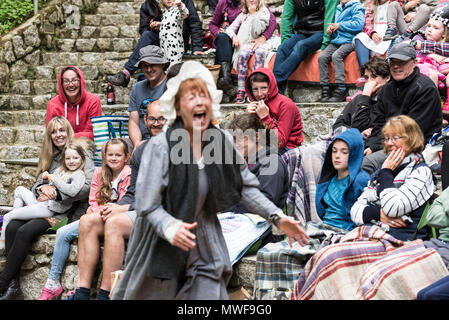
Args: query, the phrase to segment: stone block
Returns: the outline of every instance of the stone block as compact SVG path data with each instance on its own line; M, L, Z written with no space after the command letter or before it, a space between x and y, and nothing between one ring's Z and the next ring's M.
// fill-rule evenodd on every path
M24 78L28 71L28 66L24 61L20 60L19 60L11 66L9 75L11 80L19 80L24 79Z
M67 52L72 52L74 48L75 42L75 40L73 39L60 39L59 41L58 39L58 44L57 44L60 51Z
M94 66L81 66L80 69L82 70L85 80L94 80L98 78L99 74L98 67Z
M128 2L122 3L115 3L103 2L98 6L97 10L97 14L103 14L107 15L112 14L120 14L128 12L135 12L135 10L132 5L132 4Z
M34 66L39 65L41 60L40 57L41 51L38 49L33 52L29 54L24 58L26 62L26 63L30 64Z
M103 64L100 67L100 69L101 73L106 74L114 74L123 69L123 66L127 60L104 60Z
M35 130L33 129L24 128L24 129L17 130L16 136L15 139L15 143L20 144L24 144L28 143L35 142Z
M102 38L114 38L118 36L120 32L120 30L118 27L114 26L104 26L106 27L101 27L100 30L99 37Z
M36 72L36 79L43 80L50 80L54 79L54 68L49 66L36 66L35 70Z
M45 94L43 95L35 95L32 100L34 109L43 109L47 108L48 101L54 96L50 94Z
M0 95L0 109L8 109L10 105L10 96L8 95Z
M93 26L85 26L81 27L81 37L86 39L89 38L93 37L94 34L97 29L97 27Z
M138 32L138 26L123 26L121 27L120 28L120 35L124 37L133 38L139 38L140 36Z
M35 94L38 95L42 95L55 93L56 91L56 86L54 81L52 80L40 80L38 81L34 81L33 85Z
M77 39L76 42L76 49L79 51L84 52L89 51L93 51L96 41L96 39Z
M18 80L13 82L12 90L12 94L13 93L20 95L29 95L31 92L31 88L30 81L26 80Z
M136 25L138 28L138 26L140 19L139 14L125 14L127 15L123 15L124 23L126 25Z
M7 93L9 90L9 68L7 64L5 63L1 63L0 66L0 92Z
M61 57L62 56L58 53L50 52L46 52L42 54L42 58L44 62L45 60L45 65L50 66L59 66L63 64Z
M84 25L89 26L98 26L100 25L102 20L102 16L101 15L91 14L85 14L84 16L83 14L84 20Z
M79 58L80 60L80 64L83 65L98 65L101 63L102 59L102 54L100 53L89 52L87 53L81 53Z
M15 138L16 134L15 130L9 127L1 127L0 130L0 140L2 143L3 144L12 144L15 142Z
M13 45L11 41L7 41L4 45L4 59L6 63L11 63L15 61L16 61L16 57L15 57L13 49Z
M112 40L114 41L112 42L114 51L122 52L123 51L133 51L135 44L135 40L131 38L117 38Z
M112 39L104 38L98 38L97 41L97 47L102 51L107 51L111 50L112 46Z
M41 41L39 36L38 27L37 29L36 25L32 25L25 30L23 34L24 38L24 41L27 46L36 47L37 47L40 45Z
M63 52L59 53L61 59L61 63L53 66L58 66L77 65L78 63L79 53L75 52ZM57 76L59 76L59 73L56 73Z
M43 285L46 281L48 277L48 274L50 270L49 266L44 266L30 272L25 272L27 273L22 272L20 284L21 284L21 288L23 292L26 299L35 300L40 296L42 289Z
M100 23L104 26L121 26L126 24L125 20L125 16L124 14L122 15L103 15L102 18L102 23Z
M21 95L12 95L10 99L10 108L13 110L25 110L30 109L31 104L30 99L30 97Z
M14 50L14 53L17 59L18 59L26 55L25 49L24 46L24 42L22 38L22 37L17 35L12 38L12 42Z

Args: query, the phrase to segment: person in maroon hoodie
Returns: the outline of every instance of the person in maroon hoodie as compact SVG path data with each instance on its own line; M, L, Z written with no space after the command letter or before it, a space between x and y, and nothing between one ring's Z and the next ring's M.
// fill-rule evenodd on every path
M96 116L102 115L101 103L98 96L85 90L85 82L83 74L79 68L72 66L68 66L63 68L59 76L58 81L59 94L51 99L47 104L46 121L46 126L53 117L58 116L65 117L70 123L75 133L75 137L81 136L94 139L92 124L90 118Z
M246 108L246 112L256 114L262 122L268 124L272 130L276 130L278 137L278 147L281 154L287 150L300 146L304 139L302 132L303 127L299 109L291 99L279 93L276 81L273 72L267 68L259 68L253 71L247 79L245 85L245 91L251 102Z

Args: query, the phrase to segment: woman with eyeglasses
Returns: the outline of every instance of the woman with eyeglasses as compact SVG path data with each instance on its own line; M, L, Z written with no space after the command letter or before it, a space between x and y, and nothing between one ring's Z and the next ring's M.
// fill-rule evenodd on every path
M58 79L58 95L50 100L47 105L46 120L46 126L53 117L57 116L61 116L67 119L70 123L75 133L75 137L83 136L94 140L92 124L90 118L102 115L101 103L98 96L86 90L84 77L82 71L78 68L74 66L67 66L62 69Z
M384 149L388 156L380 168L371 175L368 186L351 209L351 216L356 225L370 224L372 223L378 225L397 239L406 241L414 237L416 231L416 238L426 238L426 228L417 231L417 227L427 202L432 196L436 188L436 182L430 169L426 164L421 153L424 148L424 136L418 124L411 118L404 115L389 118L382 130Z

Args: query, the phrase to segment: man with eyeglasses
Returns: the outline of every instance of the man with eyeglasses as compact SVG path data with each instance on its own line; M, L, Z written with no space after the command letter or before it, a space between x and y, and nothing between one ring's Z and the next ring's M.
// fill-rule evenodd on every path
M96 215L85 215L80 219L78 247L78 286L73 297L69 298L75 300L82 300L90 298L90 286L99 256L98 239L104 235L104 247L102 261L102 277L100 285L101 295L97 295L97 300L108 296L111 289L111 272L120 270L125 254L125 240L129 238L136 216L134 204L136 182L143 151L149 139L143 141L135 150L130 160L131 174L130 184L125 194L118 204L111 204L107 209L108 213L105 218L101 219ZM162 107L157 99L147 105L144 121L151 138L162 132L162 129L167 120L162 116Z
M442 127L442 112L440 96L437 88L432 80L426 76L420 73L419 69L416 65L416 49L408 42L402 42L393 46L390 51L389 62L390 71L392 79L381 90L378 95L377 103L373 105L372 109L373 121L373 129L370 137L366 140L365 149L365 157L361 168L370 174L379 166L383 163L387 156L382 150L382 136L381 132L382 128L388 119L394 116L401 115L407 115L414 119L420 127L424 135L426 144L435 132L439 132Z
M78 68L73 66L68 66L63 68L59 76L58 83L59 88L58 95L50 100L47 105L46 120L46 127L50 120L56 116L61 116L66 118L70 123L75 133L75 137L83 136L94 140L92 124L90 118L102 115L101 103L98 96L86 90L84 78L82 71Z
M130 96L130 100L128 108L129 116L129 122L128 129L129 137L133 145L133 151L145 140L149 139L151 135L146 125L144 117L149 103L160 98L165 90L165 85L167 80L166 71L169 65L169 61L160 47L149 45L140 49L140 58L135 66L140 67L145 76L145 80L139 81L133 87Z

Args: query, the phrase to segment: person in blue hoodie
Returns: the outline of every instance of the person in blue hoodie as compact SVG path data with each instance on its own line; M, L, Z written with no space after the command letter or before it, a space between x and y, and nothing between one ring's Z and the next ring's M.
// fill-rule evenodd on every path
M334 23L329 23L326 30L327 35L333 35L330 43L320 54L318 59L320 78L320 83L322 90L321 102L344 102L347 95L347 89L345 83L345 76L343 59L354 49L352 42L354 37L363 30L365 19L365 11L359 0L341 0L336 9ZM337 86L336 90L331 94L329 82L329 70L328 66L331 59L333 63L335 71L335 82Z
M357 129L351 128L336 136L327 149L316 191L316 204L317 212L323 223L337 228L349 231L356 227L350 216L351 208L361 194L368 183L369 179L369 175L361 169L364 149L363 137Z

